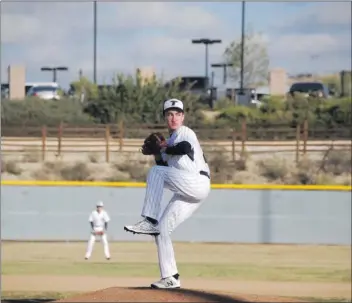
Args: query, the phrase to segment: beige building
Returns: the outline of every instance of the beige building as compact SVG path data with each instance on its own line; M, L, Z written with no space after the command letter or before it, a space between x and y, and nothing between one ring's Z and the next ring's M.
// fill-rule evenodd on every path
M19 65L10 65L8 68L8 72L9 94L9 99L12 100L20 100L25 98L25 89L26 75L25 66Z
M271 95L278 95L276 96L284 95L287 93L288 87L288 78L286 70L281 68L275 68L277 69L272 69L269 73L269 90Z
M155 75L155 69L152 67L142 67L137 69L137 73L139 71L140 74L142 78L142 84L143 84L149 80L151 80Z

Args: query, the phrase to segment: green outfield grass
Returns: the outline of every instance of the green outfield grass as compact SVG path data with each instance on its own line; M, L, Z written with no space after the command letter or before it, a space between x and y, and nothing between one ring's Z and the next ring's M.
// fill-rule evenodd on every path
M308 302L325 303L337 303L335 302L344 303L351 302L351 299L345 298L323 298L305 297L300 297L297 299L302 299L300 300Z
M10 299L14 300L17 299L19 300L32 299L34 298L38 300L46 299L55 300L64 299L78 294L78 292L62 292L64 293L56 292L27 292L15 291L17 292L9 291L2 291L1 296L2 300Z
M178 267L183 276L189 277L212 278L221 278L245 280L293 281L326 282L347 282L351 281L351 273L349 269L339 269L309 266L305 267L275 266L267 266L251 264L206 264L180 263ZM150 277L159 275L158 267L155 264L147 263L97 262L93 263L73 262L44 262L37 261L33 262L7 262L2 265L2 275L66 275L86 275L103 276L126 277Z
M351 282L351 247L329 246L268 245L203 244L197 243L175 243L175 250L180 272L187 277L220 278L259 281L292 281L327 282ZM154 242L140 243L110 243L112 260L104 261L101 243L96 243L91 260L85 262L84 257L86 243L4 243L2 245L2 275L85 275L131 277L150 277L158 275L156 248Z

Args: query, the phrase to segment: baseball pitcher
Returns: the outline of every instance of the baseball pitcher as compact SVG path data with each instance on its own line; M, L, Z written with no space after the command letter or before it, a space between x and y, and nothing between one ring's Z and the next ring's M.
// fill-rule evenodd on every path
M104 206L102 201L99 201L96 205L96 210L93 210L89 217L89 221L91 226L91 234L89 239L86 253L85 258L87 260L90 258L97 236L100 236L103 244L104 249L104 253L107 260L110 260L110 255L108 242L107 238L107 234L106 234L108 226L108 222L111 220L107 212L103 208Z
M142 234L155 236L158 253L161 280L151 284L151 288L181 288L180 277L176 263L170 234L176 227L190 217L200 206L207 197L210 191L210 171L199 142L194 131L183 125L184 119L184 106L182 101L177 99L171 99L164 102L163 113L171 136L167 140L159 133L153 133L146 138L142 148L142 153L146 155L154 155L156 164L148 171L146 191L143 208L141 214L143 220L134 225L125 226L124 229L135 234ZM164 211L161 207L163 192L166 187L174 193Z

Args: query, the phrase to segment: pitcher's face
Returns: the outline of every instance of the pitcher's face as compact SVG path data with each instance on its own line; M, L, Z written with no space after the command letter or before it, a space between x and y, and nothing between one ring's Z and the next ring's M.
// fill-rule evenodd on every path
M102 210L102 207L101 206L97 206L97 211L99 214Z
M184 119L184 113L179 111L174 110L170 110L165 113L165 118L168 128L173 131L174 130L178 129L181 125L182 126Z

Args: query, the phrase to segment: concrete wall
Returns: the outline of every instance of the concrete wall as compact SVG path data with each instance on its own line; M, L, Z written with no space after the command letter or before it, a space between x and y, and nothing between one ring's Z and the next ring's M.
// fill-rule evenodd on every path
M187 221L180 225L173 235L174 240L181 241L230 242L255 243L340 244L351 245L351 199L350 192L316 191L227 190L213 189L209 197L201 208ZM1 232L2 240L62 240L66 241L81 240L87 240L89 233L88 217L97 200L101 199L105 202L106 208L112 218L109 234L109 240L126 241L152 240L152 237L134 236L123 231L123 225L134 223L140 219L139 215L141 210L145 189L141 188L67 187L55 187L9 186L3 185L1 192ZM164 203L171 197L171 193L167 191L164 197Z

